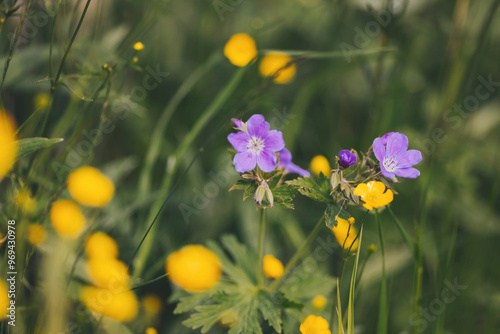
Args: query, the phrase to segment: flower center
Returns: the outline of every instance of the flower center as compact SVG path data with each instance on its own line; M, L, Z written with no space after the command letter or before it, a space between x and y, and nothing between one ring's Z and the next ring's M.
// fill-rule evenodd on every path
M262 152L265 146L264 143L263 139L258 137L252 136L250 140L248 141L247 146L248 151L252 152L253 154L258 155Z
M385 168L388 172L393 172L398 169L398 167L397 160L393 157L390 158L386 157L385 157L383 161L383 164Z

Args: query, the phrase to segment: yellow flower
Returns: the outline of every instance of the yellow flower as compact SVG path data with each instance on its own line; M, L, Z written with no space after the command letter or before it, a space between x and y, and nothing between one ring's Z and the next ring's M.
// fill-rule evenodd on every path
M284 84L290 82L293 78L295 76L296 68L295 64L291 64L287 66L293 58L283 53L273 52L275 53L269 53L263 57L260 63L259 68L260 74L264 77L274 76L274 82L280 84Z
M50 94L46 92L43 92L36 94L34 101L35 109L38 110L42 110L47 108L50 102Z
M332 228L332 230L339 244L346 250L350 249L354 252L358 247L357 231L352 224L354 223L354 219L355 218L351 217L347 220L337 217L337 226Z
M121 322L127 322L133 319L138 312L138 303L137 298L134 293L129 290L118 292L111 291L106 289L90 286L86 286L80 292L80 296L84 305L90 310Z
M250 35L244 33L240 33L232 36L228 41L225 46L223 51L225 55L233 65L240 67L244 67L253 59L257 56L257 49L256 44L254 40Z
M311 315L309 315L300 326L299 330L303 334L331 334L327 320L319 316Z
M150 314L156 314L160 311L162 307L162 303L160 298L158 296L154 295L146 295L142 300L142 304L145 311Z
M169 255L166 262L166 271L170 280L177 285L188 291L201 291L209 289L219 281L221 274L221 268L220 261L217 255L202 245L188 245Z
M41 225L37 223L33 223L28 226L28 239L32 245L36 246L36 245L40 244L44 241L46 237L46 233L44 227Z
M359 196L365 203L362 205L369 210L387 205L393 201L393 194L392 190L388 189L386 191L386 187L383 182L377 181L371 181L367 183L362 183L358 185L355 189L353 193L355 196Z
M316 155L311 161L310 165L313 172L315 174L319 176L319 175L321 171L325 176L329 176L331 172L331 168L329 162L325 156L321 155Z
M134 50L138 51L142 51L144 48L144 47L143 43L139 42L136 42L133 47L134 49Z
M36 208L36 202L31 195L28 189L24 188L16 192L15 197L15 201L17 206L21 208L28 213L32 213Z
M8 308L10 303L10 299L8 297L8 291L7 287L4 282L4 280L0 280L0 320L4 318L7 314L8 312L7 308Z
M156 334L158 333L156 329L152 327L148 327L150 328L147 328L145 334Z
M317 310L322 310L326 307L327 303L327 299L324 295L318 294L320 295L317 295L313 298L312 303L313 308Z
M108 203L113 197L115 189L113 182L106 176L101 173L98 169L88 166L83 166L74 171L69 175L67 180L68 190L74 199L84 205L94 207L102 207Z
M369 253L375 253L377 249L375 245L374 244L370 244L372 245L369 245L367 249Z
M109 258L113 259L118 257L119 252L118 247L114 239L102 232L95 232L89 236L86 240L85 245L85 250L88 258Z
M83 230L86 224L86 220L80 209L77 204L69 200L59 200L53 204L50 212L50 216L51 222L53 226L56 231L61 236L70 239L75 239L79 237Z
M5 175L9 172L13 165L17 157L18 145L16 139L15 130L15 126L12 120L0 109L0 182Z
M278 278L282 276L284 271L284 267L281 261L276 258L272 255L265 255L263 259L263 269L265 276L269 278L274 279Z
M90 276L97 285L104 288L110 289L114 291L123 290L129 285L130 277L126 264L116 259L110 258L92 258L87 261L87 266Z

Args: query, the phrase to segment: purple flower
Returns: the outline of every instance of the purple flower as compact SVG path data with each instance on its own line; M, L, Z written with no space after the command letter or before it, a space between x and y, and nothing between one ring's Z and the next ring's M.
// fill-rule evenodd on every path
M397 132L389 136L387 140L387 145L384 145L382 138L376 138L373 143L373 150L376 157L379 161L382 174L389 178L393 178L395 175L406 178L415 178L419 176L420 172L412 166L419 163L422 159L421 151L415 150L408 150L408 137L402 134Z
M243 125L244 124L241 120L233 118L231 120L234 124L235 128L242 131L245 131Z
M275 152L279 151L284 148L285 144L281 132L276 130L269 131L270 127L269 123L265 121L264 116L257 114L251 117L246 123L235 124L236 126L240 125L242 132L228 134L228 140L236 150L238 152L235 156L233 161L236 171L243 173L254 169L258 165L263 172L272 172L276 166L277 158Z
M388 133L387 133L381 137L382 142L384 146L386 146L389 138L391 137L389 136L391 136L396 132L390 132Z
M296 173L302 176L309 177L310 173L296 165L292 162L292 155L291 153L288 149L284 148L283 149L279 151L279 161L278 166L279 168L283 168L285 169L285 173Z
M357 162L357 157L355 153L352 153L348 150L341 150L339 153L339 165L344 168L347 168Z

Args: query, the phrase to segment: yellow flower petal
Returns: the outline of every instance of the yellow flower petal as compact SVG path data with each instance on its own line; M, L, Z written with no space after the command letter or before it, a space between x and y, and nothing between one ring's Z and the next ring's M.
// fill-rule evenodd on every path
M361 196L359 197L365 196L369 191L369 189L367 185L368 184L362 183L355 188L353 194L356 196Z
M225 55L233 65L240 67L244 67L253 59L257 56L257 49L256 44L254 40L250 35L244 33L240 33L232 36L228 41L225 46L223 51Z
M313 173L319 176L320 172L322 172L325 176L329 176L331 172L331 168L328 160L325 156L321 155L316 155L311 161L310 165Z
M137 298L134 293L129 290L121 291L115 291L91 286L87 286L81 290L80 295L83 304L90 310L121 322L127 322L133 319L138 314L138 303Z
M311 315L309 315L303 322L300 326L299 330L303 334L331 334L331 331L329 329L329 325L327 320L319 316Z
M263 259L263 269L265 276L269 278L274 279L278 278L282 276L284 272L284 267L281 261L272 255L265 255Z
M113 197L115 190L113 182L96 168L88 166L84 166L75 170L68 176L67 183L69 192L75 200L84 205L92 207L102 207L108 203Z
M60 200L53 203L50 213L51 222L54 228L59 235L65 238L72 239L78 238L82 232L86 224L86 220L77 204L69 200Z
M14 122L0 109L0 182L6 174L10 171L17 157L18 147L16 139Z
M279 84L283 84L287 83L291 81L295 75L296 71L296 65L292 64L288 65L292 59L291 57L283 53L276 53L270 53L264 56L261 61L259 66L259 70L260 74L264 77L274 76L274 82Z

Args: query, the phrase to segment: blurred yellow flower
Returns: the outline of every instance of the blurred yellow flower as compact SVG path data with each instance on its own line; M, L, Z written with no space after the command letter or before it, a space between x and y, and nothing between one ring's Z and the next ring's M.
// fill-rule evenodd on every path
M372 245L369 245L367 249L369 253L375 253L377 249L375 245L374 244L370 244Z
M85 226L86 220L77 204L69 200L60 200L55 202L54 202L50 211L50 217L53 227L60 236L70 239L75 239L79 237Z
M4 280L0 280L0 320L4 318L7 315L8 311L7 309L10 303L10 299L8 297L8 290L6 285L5 284Z
M326 307L327 303L327 299L324 295L320 294L317 294L312 300L312 305L314 309L318 310L322 310Z
M250 35L243 33L232 35L226 44L223 51L225 55L233 65L240 67L244 67L253 59L257 56L257 49L256 44L254 40Z
M166 271L170 280L177 285L188 291L201 291L209 289L218 282L222 273L220 261L216 254L202 245L187 245L181 249L170 254L167 259L166 264Z
M282 262L272 255L265 255L263 259L263 269L265 276L269 278L274 279L278 278L282 276L284 272L284 267L282 263Z
M50 94L46 92L37 93L34 99L34 105L36 110L41 110L45 109L49 106L50 100Z
M315 174L319 176L320 172L322 172L325 176L329 176L331 172L331 168L328 160L325 156L321 155L316 155L311 161L310 165L313 172Z
M88 166L83 166L70 173L67 180L68 189L73 198L80 203L87 206L96 207L103 207L112 199L115 189L114 185L110 178L101 173L98 169Z
M138 51L142 51L144 48L144 44L140 42L136 42L133 47L134 49L134 50Z
M269 53L264 56L261 61L259 67L260 74L264 77L274 76L274 82L279 84L283 84L287 83L291 81L295 75L296 71L296 65L292 63L288 66L287 66L293 58L283 53L273 52L275 53Z
M358 246L357 231L353 225L354 221L354 217L350 217L348 221L337 216L337 226L332 228L332 230L338 242L344 249L353 251L357 250Z
M9 172L13 165L17 157L18 147L15 131L16 131L14 123L1 109L0 112L0 182L5 175Z
M111 291L106 289L88 286L81 289L80 294L81 299L84 305L90 310L121 322L127 322L133 319L138 314L138 303L137 298L133 292L129 290L118 292Z
M46 233L44 228L41 224L35 223L28 225L28 239L31 244L35 246L42 243L46 238Z
M162 307L162 303L161 300L158 296L154 295L146 295L142 300L142 304L145 311L150 314L158 314Z
M31 195L29 190L25 188L18 190L15 195L15 202L17 206L28 213L32 213L36 208L36 202L32 196Z
M95 284L101 287L113 290L114 291L123 290L130 285L130 277L127 266L125 263L113 258L90 258L87 263L87 267L89 272L89 276L91 277Z
M386 187L383 182L377 181L371 181L367 183L362 183L358 185L355 189L353 193L355 196L359 196L364 203L363 206L369 210L387 205L393 201L393 194L392 190L388 189L386 191Z
M309 315L300 326L299 330L303 334L331 334L331 331L329 329L329 325L327 320L319 316L311 315Z
M150 328L147 328L145 334L156 334L158 333L156 329L152 327L148 327Z
M92 258L109 258L113 259L118 257L119 252L118 247L114 239L102 232L96 232L88 236L85 242L85 250L87 257Z

